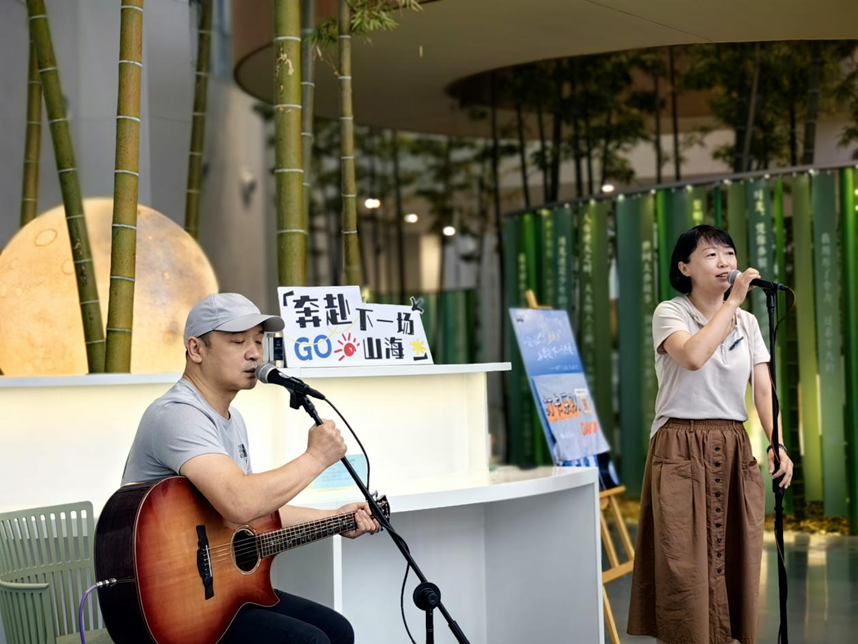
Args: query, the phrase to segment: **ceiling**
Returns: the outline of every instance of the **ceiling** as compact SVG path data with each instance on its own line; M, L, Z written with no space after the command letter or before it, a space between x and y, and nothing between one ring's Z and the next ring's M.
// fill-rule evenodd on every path
M858 0L441 0L424 5L422 12L403 12L398 30L372 34L372 42L357 41L353 49L354 112L357 123L410 131L468 136L488 136L489 121L472 122L448 92L450 86L462 78L493 69L539 60L620 50L690 43L770 40L858 38ZM232 4L233 57L236 82L252 95L270 101L272 81L273 0L239 0ZM336 79L330 66L319 62L316 73L316 114L328 117L337 117ZM335 3L330 0L317 0L319 16L331 15ZM512 113L501 113L501 118L511 118Z

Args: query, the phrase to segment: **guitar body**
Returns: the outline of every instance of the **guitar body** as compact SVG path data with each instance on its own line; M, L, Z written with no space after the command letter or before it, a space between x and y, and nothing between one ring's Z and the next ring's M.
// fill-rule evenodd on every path
M223 636L240 608L247 603L273 607L278 601L270 582L271 557L263 557L258 548L256 534L282 528L278 512L256 520L246 527L227 523L185 477L171 477L158 482L124 486L109 499L98 521L95 545L95 567L98 580L117 578L117 586L99 589L99 599L106 626L113 640L118 643L213 644Z

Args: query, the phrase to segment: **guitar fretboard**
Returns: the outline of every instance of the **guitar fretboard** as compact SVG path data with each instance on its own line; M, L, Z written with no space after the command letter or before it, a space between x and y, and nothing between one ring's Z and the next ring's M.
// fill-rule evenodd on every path
M259 534L257 538L260 553L262 557L270 557L285 551L345 532L356 529L355 513L345 513L324 519Z

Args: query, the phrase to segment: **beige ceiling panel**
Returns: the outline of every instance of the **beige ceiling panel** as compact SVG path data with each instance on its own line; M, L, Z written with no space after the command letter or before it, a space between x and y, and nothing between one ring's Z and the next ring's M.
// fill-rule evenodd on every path
M557 0L439 0L426 5L420 13L404 12L400 27L392 32L373 34L372 44L357 41L353 55L354 110L358 123L415 131L467 135L487 135L487 123L472 123L447 95L447 88L457 80L479 72L539 60L619 50L718 40L736 40L841 37L847 32L858 38L858 19L847 19L858 12L857 0ZM271 72L272 0L233 0L232 20L236 80L247 92L267 100L271 94ZM337 117L336 79L329 65L322 63L317 66L317 115Z
M447 96L446 88L458 79L478 72L520 63L573 55L699 41L692 35L582 0L442 0L426 5L421 13L404 13L397 31L372 35L372 44L361 42L354 48L353 81L356 120L361 123L415 131L460 134L487 134L484 124L471 124ZM235 33L236 80L251 94L267 99L271 92L271 52L265 40L271 41L271 27L263 21L273 3L269 0L246 0L233 4L233 29ZM321 63L317 68L317 114L335 118L337 106L335 78L329 66Z
M858 0L590 0L586 0L593 4L612 9L627 16L634 16L718 42L769 40L841 39L858 38Z

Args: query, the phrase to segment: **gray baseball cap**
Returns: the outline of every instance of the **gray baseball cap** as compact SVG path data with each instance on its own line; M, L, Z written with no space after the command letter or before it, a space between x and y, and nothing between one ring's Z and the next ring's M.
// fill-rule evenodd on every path
M242 332L261 324L266 332L281 331L286 323L278 316L261 314L260 310L247 298L242 295L234 293L218 293L209 295L194 306L189 313L184 330L184 342L186 346L190 337L199 337L211 331Z

